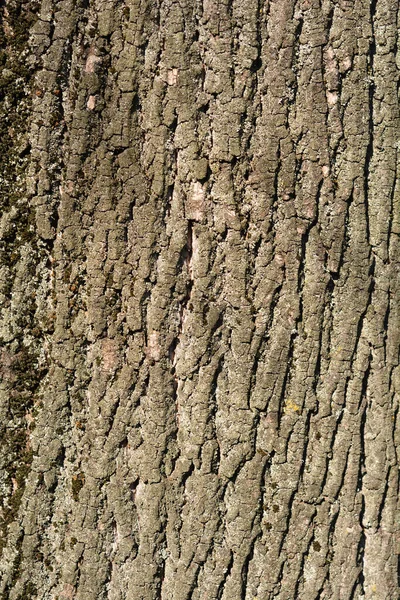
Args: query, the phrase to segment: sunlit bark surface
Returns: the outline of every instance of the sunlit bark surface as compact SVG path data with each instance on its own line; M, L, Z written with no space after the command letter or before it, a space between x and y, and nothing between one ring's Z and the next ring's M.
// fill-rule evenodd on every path
M400 146L398 87L398 0L2 0L0 38L0 235L0 388L1 600L318 600L398 600L399 508L398 414L400 385L399 214L398 154Z

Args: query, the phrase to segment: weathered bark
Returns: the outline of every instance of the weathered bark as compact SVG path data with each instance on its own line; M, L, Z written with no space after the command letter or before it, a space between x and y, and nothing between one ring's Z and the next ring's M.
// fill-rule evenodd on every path
M398 0L183 0L179 2L147 0L7 0L1 3L1 268L1 594L3 599L220 600L398 599L399 507L398 415L400 384L399 349L399 184L396 180L400 134L398 95L397 26Z

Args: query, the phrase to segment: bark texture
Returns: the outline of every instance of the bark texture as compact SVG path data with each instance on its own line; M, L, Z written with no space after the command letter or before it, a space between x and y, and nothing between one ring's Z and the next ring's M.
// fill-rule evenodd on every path
M1 291L1 576L0 592L2 600L241 600L398 600L399 478L400 199L398 173L400 138L398 87L398 0L2 0L0 45Z

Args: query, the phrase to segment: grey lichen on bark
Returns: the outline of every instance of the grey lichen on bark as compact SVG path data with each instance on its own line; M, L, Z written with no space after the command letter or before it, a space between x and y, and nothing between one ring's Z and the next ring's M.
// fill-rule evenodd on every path
M174 600L362 599L398 599L399 511L398 413L400 386L399 347L399 197L398 2L393 0L184 0L180 2L143 0L10 0L0 3L1 252L0 256L1 348L1 591L3 600L47 599Z

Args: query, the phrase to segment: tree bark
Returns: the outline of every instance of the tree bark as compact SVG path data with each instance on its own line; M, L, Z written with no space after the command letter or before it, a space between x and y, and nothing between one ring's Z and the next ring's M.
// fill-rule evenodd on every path
M137 600L398 599L399 511L399 205L398 0L3 0L0 44L1 284L1 598L5 600Z

